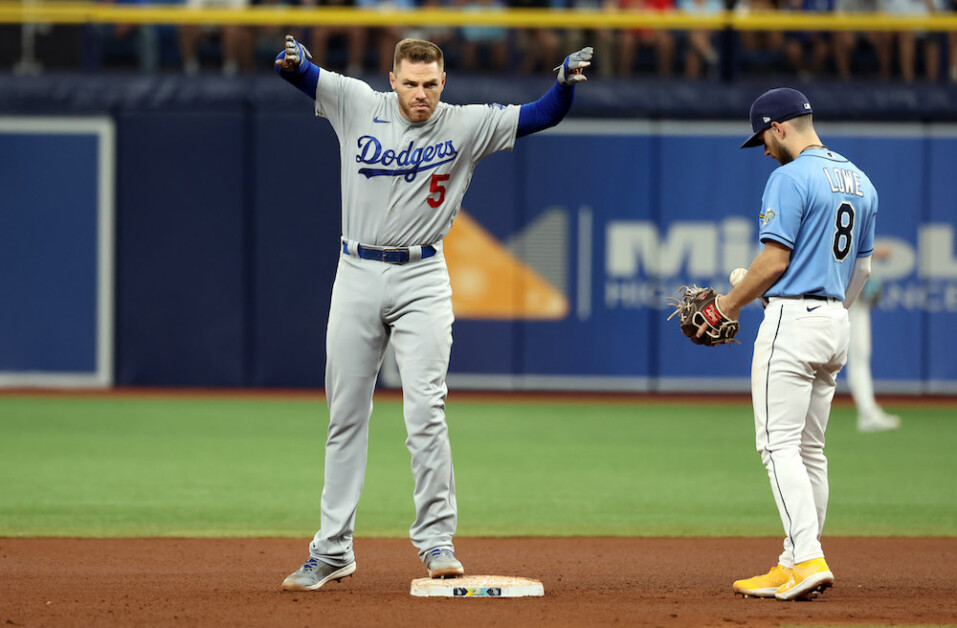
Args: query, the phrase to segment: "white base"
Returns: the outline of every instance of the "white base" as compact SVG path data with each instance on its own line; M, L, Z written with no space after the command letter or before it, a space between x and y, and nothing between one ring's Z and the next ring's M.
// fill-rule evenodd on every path
M446 579L421 578L412 581L410 595L418 597L491 597L495 598L504 597L508 598L521 597L539 597L544 596L544 589L541 581L519 577L484 575L470 575L461 577Z

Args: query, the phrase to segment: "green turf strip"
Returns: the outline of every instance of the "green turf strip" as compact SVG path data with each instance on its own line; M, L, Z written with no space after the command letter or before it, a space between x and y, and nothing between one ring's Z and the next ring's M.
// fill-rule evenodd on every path
M311 536L317 527L327 412L322 402L287 400L24 398L0 397L0 536ZM460 536L622 535L631 536L780 536L781 530L766 475L755 448L750 406L636 405L567 402L542 404L457 401L452 397L448 413L456 472ZM890 408L903 416L904 426L894 433L860 434L854 429L852 408L835 408L828 434L832 495L826 534L832 536L953 536L957 530L957 476L953 468L953 443L957 441L957 422L949 409ZM413 517L411 476L399 401L378 401L372 419L369 466L355 534L365 536L406 536Z

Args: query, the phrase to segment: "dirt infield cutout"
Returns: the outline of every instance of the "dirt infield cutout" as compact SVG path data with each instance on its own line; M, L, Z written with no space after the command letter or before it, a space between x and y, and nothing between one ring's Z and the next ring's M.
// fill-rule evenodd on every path
M280 592L280 583L306 556L308 539L36 539L0 538L0 626L394 626L596 626L600 625L653 626L897 625L957 624L957 538L824 538L824 546L837 583L820 598L806 603L735 597L731 591L732 580L764 572L775 563L780 546L779 539L566 538L457 539L456 552L470 574L489 573L530 577L544 583L545 596L507 599L422 598L410 596L409 581L427 575L408 539L356 539L357 573L316 593Z

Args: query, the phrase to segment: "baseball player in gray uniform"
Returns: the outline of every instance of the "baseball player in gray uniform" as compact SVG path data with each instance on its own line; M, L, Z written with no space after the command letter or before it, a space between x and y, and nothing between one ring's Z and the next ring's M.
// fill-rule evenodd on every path
M440 102L445 80L443 52L432 42L408 39L397 43L390 80L393 92L378 93L364 82L323 69L309 62L309 51L288 35L284 51L276 57L277 73L315 101L315 114L328 120L338 136L341 156L342 226L341 249L328 320L325 389L330 416L326 445L320 528L309 546L309 559L282 583L283 590L317 590L332 579L338 581L356 571L352 535L366 467L368 434L375 383L387 345L391 340L400 372L413 478L416 516L409 535L432 578L462 576L465 570L454 554L453 537L457 523L454 473L445 415L446 379L452 341L452 291L441 244L458 212L477 162L494 152L513 149L515 139L557 124L571 108L575 84L585 80L583 70L590 65L591 47L569 55L558 69L558 80L540 100L522 106L490 104L455 106Z
M764 153L782 164L769 177L762 201L759 236L764 246L741 281L716 303L720 311L735 321L742 306L763 295L767 306L754 346L751 377L757 447L767 471L785 533L783 552L769 573L733 582L733 590L741 595L792 600L805 598L832 585L834 580L820 543L828 502L827 460L824 453L825 435L837 374L846 362L850 325L846 308L856 299L870 272L878 202L877 192L866 175L846 158L824 146L813 127L811 105L804 95L790 88L775 88L758 97L749 111L753 134L741 147L764 146Z

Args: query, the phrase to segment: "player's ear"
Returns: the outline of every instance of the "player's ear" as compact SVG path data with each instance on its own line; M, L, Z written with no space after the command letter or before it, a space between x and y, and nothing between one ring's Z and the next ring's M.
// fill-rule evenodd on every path
M396 77L394 73L395 72L390 71L389 73L389 77L391 88L392 86L393 92L395 89Z

